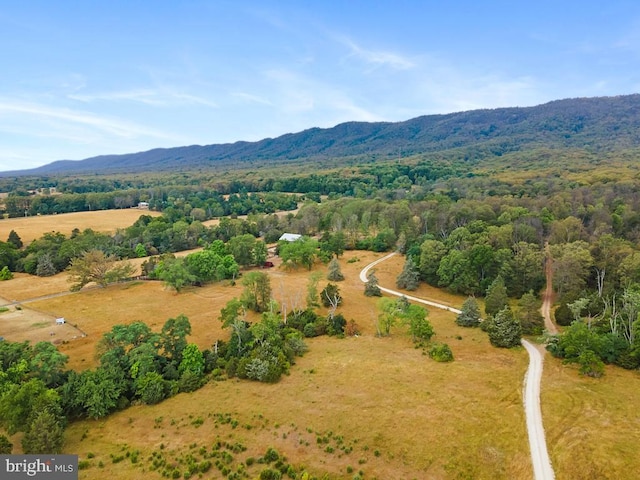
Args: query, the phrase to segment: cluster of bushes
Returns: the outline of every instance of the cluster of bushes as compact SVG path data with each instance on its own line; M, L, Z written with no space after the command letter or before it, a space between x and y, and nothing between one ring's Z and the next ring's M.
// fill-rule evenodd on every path
M604 364L613 364L628 369L640 369L640 284L631 284L618 296L600 298L596 296L578 298L565 306L573 321L558 335L549 338L547 348L552 354L568 363L577 363L582 374L595 377L601 376L604 372Z
M154 333L142 322L116 326L101 339L98 347L99 367L79 372L64 370L68 358L48 342L40 342L32 347L28 343L0 342L0 425L11 434L17 431L24 431L23 450L27 453L58 453L61 449L63 431L68 419L83 418L100 418L134 403L155 404L179 392L188 392L200 388L206 380L206 376L215 366L216 356L208 351L202 351L194 344L187 343L186 337L192 332L189 320L183 315L166 321L160 333Z

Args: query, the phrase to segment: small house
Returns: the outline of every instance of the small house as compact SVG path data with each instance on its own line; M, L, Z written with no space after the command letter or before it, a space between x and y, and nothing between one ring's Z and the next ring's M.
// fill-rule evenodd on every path
M147 202L139 202L137 208L140 209L149 209L149 203Z
M64 318L62 316L61 318L57 318L56 320L56 324L58 325L62 325L66 323Z

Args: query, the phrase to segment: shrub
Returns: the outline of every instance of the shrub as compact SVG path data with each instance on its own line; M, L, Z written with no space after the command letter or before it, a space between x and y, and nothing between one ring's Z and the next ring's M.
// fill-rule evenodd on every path
M269 469L262 470L260 474L260 480L279 480L283 477L280 471L268 468Z
M13 274L6 265L0 271L0 281L4 281L9 280L13 278Z
M432 345L429 351L429 356L436 361L441 362L449 362L454 360L453 354L449 346L445 343L440 344L439 343Z

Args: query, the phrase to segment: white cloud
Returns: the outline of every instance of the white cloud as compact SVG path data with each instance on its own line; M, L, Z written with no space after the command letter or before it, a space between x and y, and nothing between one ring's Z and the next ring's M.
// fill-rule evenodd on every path
M243 100L247 103L251 103L269 106L273 106L272 102L265 98L260 96L251 94L244 92L231 92L231 96L239 98Z
M132 90L99 93L91 94L69 94L68 98L86 103L101 101L129 101L136 102L151 106L173 106L182 104L185 105L201 105L216 108L218 105L214 102L204 98L193 95L177 92L166 89L134 89Z
M341 43L349 48L351 57L355 57L361 60L375 68L382 67L389 67L398 70L407 70L416 66L415 62L409 58L400 54L383 50L373 50L364 48L348 37L343 36L339 36L335 38Z
M94 114L86 112L71 110L66 108L52 107L38 104L16 103L0 99L0 113L5 112L10 113L27 115L37 120L53 118L59 120L91 127L119 137L129 138L141 135L162 138L166 137L166 134L152 129L129 122L116 119L98 116Z

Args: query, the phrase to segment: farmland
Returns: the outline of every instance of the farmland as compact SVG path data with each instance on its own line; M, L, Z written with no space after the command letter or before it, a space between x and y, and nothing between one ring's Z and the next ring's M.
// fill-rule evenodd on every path
M76 228L81 231L87 228L104 233L113 233L119 228L124 228L130 226L142 215L158 216L159 212L131 208L118 210L106 210L58 214L54 216L35 216L12 218L0 220L0 238L6 238L11 229L16 231L25 245L46 233L56 231L68 236Z
M483 331L456 327L452 313L432 309L428 315L436 331L435 340L450 344L456 359L451 365L434 362L413 346L403 326L394 329L390 338L375 337L376 300L363 296L359 270L382 254L350 250L341 259L345 280L339 284L345 301L339 311L359 324L361 336L342 339L323 337L308 340L310 351L293 366L290 374L274 385L239 380L213 381L194 393L180 394L154 406L135 405L100 421L75 421L67 428L64 451L78 453L87 463L79 478L95 478L102 467L114 478L129 478L150 467L153 457L176 462L222 441L241 445L247 450L234 455L233 466L262 455L269 448L275 449L293 465L334 478L349 478L359 470L368 478L526 478L532 477L521 397L522 380L527 362L525 351L491 348ZM53 296L24 304L22 310L0 313L5 338L40 340L37 332L49 334L43 323L61 315L88 335L83 338L65 338L58 348L69 357L69 367L79 371L95 366L96 341L115 325L143 321L158 331L166 319L185 313L193 326L190 341L204 349L228 335L218 320L220 309L243 288L222 282L176 293L159 282L133 282L57 296L68 289L67 273L42 278L21 274L2 285L2 297L21 301L48 295ZM550 452L559 478L620 478L640 465L619 434L638 440L638 419L632 407L639 380L635 374L611 367L603 379L579 378L575 370L547 357L542 400ZM282 303L303 294L310 272L303 268L289 271L277 267L269 270L275 299ZM465 298L422 284L413 295L459 307ZM403 266L399 256L376 267L381 285L392 285ZM113 460L135 452L136 462ZM104 228L102 219L86 227ZM317 264L313 269L324 274L326 267ZM21 330L6 327L20 322Z

